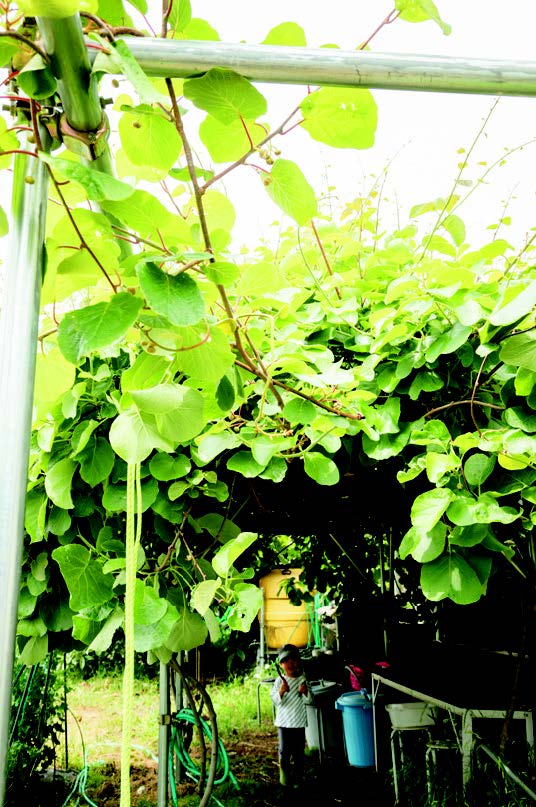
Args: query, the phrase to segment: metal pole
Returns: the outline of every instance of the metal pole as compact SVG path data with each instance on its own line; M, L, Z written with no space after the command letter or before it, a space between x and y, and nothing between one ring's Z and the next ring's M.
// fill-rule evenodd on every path
M160 662L160 677L159 681L160 701L160 715L158 749L158 798L157 803L158 807L167 807L168 803L168 759L170 726L169 722L170 718L170 699L169 676L169 669L167 664Z
M45 220L48 177L44 163L26 154L19 154L15 157L13 183L9 249L3 278L2 305L0 312L0 404L2 415L0 439L0 581L2 590L3 612L0 622L0 656L2 663L0 674L0 804L3 803L9 720L11 705L11 689L24 527L24 517L30 441L41 279L44 261Z
M85 44L79 14L60 19L52 19L38 16L37 22L45 50L50 58L52 70L58 82L58 90L68 122L73 129L80 131L94 131L99 129L103 118L96 76L92 76L89 58Z
M231 69L253 81L285 84L322 85L497 95L536 96L536 62L514 61L507 62L482 58L445 57L428 55L350 51L336 49L257 45L237 43L167 40L125 36L124 40L136 60L148 76L179 78L200 76L213 67L221 67Z

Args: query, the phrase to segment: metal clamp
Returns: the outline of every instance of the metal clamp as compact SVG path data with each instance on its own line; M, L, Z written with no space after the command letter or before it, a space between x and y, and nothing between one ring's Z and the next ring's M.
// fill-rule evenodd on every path
M68 122L64 113L60 116L59 123L59 129L58 133L66 147L71 151L88 160L94 160L101 156L105 150L109 133L109 128L107 118L103 116L100 126L97 130L89 131L79 131L73 128Z

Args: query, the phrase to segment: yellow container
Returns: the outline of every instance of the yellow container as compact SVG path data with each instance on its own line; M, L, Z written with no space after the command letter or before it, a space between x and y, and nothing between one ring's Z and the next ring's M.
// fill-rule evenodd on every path
M281 570L275 569L260 579L259 583L264 593L264 627L266 644L268 648L273 649L279 648L285 644L291 643L298 647L303 647L308 644L309 628L309 616L306 609L306 604L293 605L283 591L279 591L282 582L292 577L298 578L302 570L298 569Z

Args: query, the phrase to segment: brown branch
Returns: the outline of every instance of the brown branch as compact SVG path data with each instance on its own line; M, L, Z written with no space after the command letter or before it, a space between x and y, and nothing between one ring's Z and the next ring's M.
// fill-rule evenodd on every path
M325 264L329 275L333 277L333 271L329 260L324 248L324 246L321 240L316 226L314 220L311 220L311 226ZM335 285L335 289L338 299L341 300L342 298L339 288Z
M273 385L283 389L297 396L309 401L320 408L326 411L340 416L350 420L359 420L363 419L362 413L347 413L334 406L330 406L322 402L310 395L294 388L278 380L272 378L271 382ZM260 374L253 369L238 360L234 360L236 364L246 370L262 378Z
M429 417L438 412L460 405L473 405L475 404L480 406L503 411L505 407L481 401L471 398L471 399L455 401L451 402L428 411L424 416Z
M19 33L14 31L0 31L0 37L7 37L15 39L22 42L36 53L41 56L45 63L49 64L49 59L48 54L31 40Z

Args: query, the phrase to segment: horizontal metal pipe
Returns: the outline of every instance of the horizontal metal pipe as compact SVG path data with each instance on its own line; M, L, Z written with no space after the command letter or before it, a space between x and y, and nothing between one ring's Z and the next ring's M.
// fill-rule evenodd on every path
M217 66L231 69L252 81L283 84L322 85L495 95L536 96L536 62L494 60L481 58L467 58L360 51L348 51L331 48L311 48L244 44L207 41L167 40L125 36L124 40L138 63L148 76L180 78L198 76Z
M501 770L529 795L532 799L536 801L536 793L513 771L509 767L501 758L496 755L484 744L480 744L477 748L478 751L482 750L496 763Z

